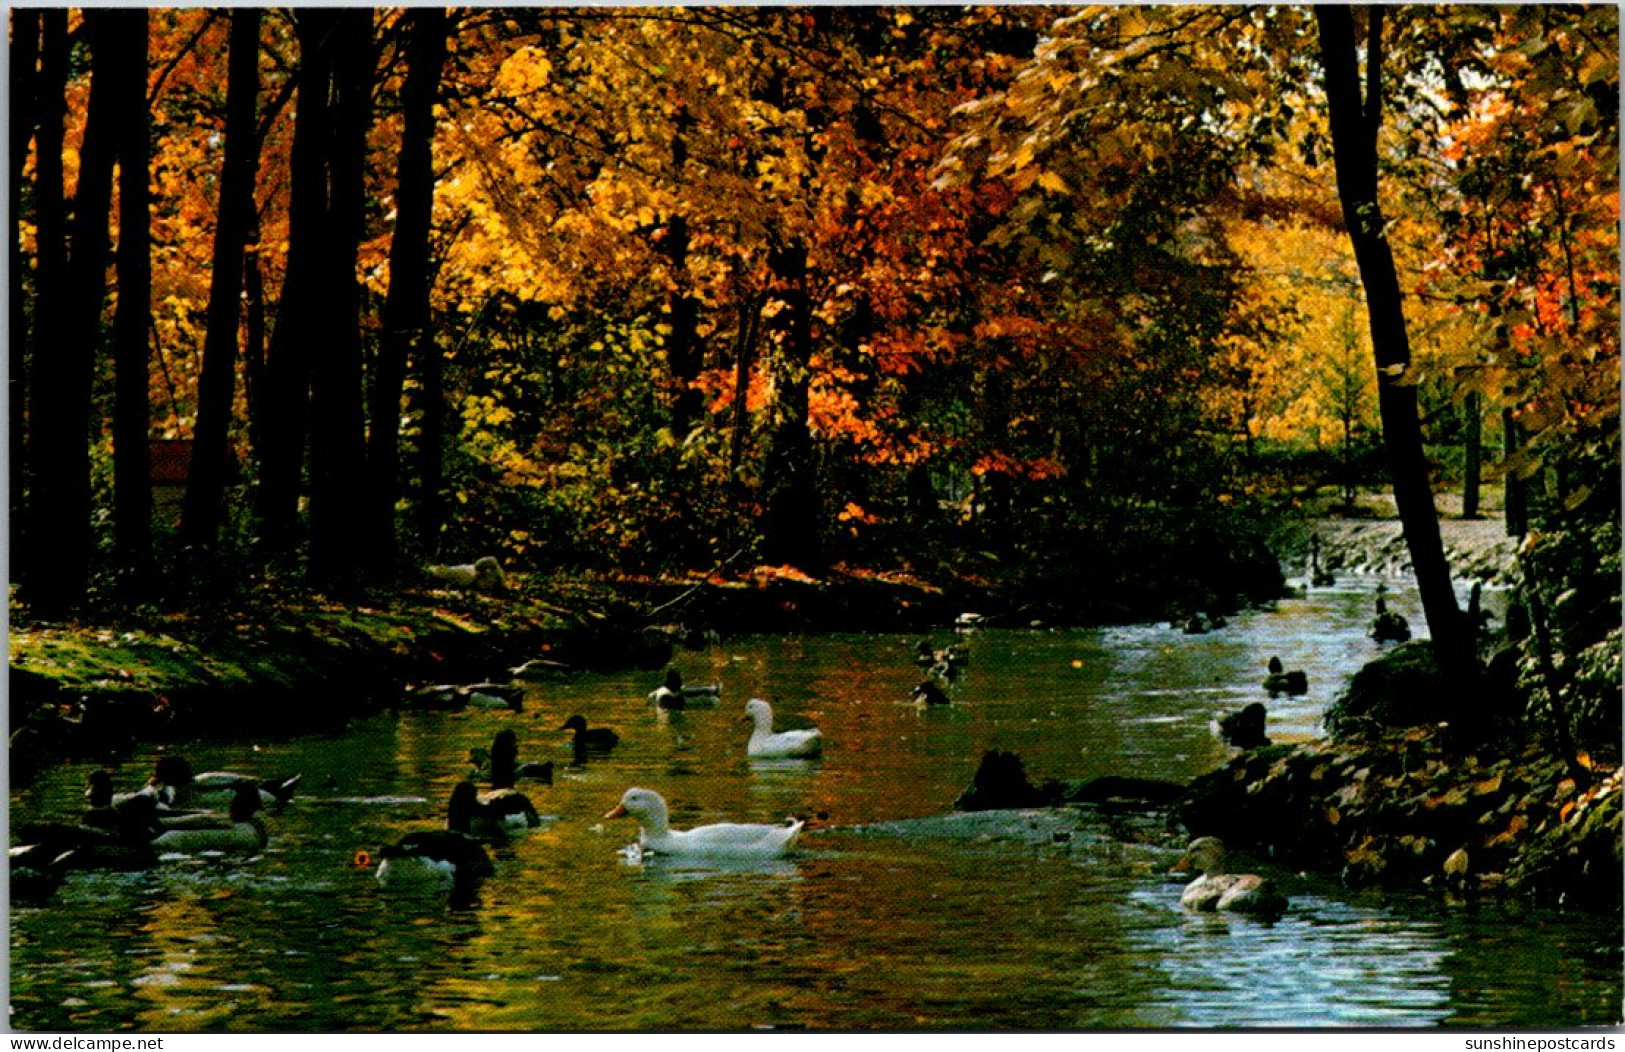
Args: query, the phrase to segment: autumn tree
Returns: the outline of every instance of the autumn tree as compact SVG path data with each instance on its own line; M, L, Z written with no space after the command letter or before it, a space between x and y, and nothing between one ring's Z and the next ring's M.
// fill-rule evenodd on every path
M438 356L430 323L430 242L434 187L432 150L435 126L434 111L447 50L448 19L443 9L416 9L407 16L407 73L401 96L403 126L396 173L395 220L389 255L390 283L382 312L382 331L371 377L368 473L370 486L369 527L373 572L393 573L396 555L395 508L400 489L399 422L404 381L409 362Z
M1345 222L1360 270L1378 378L1378 401L1394 494L1439 667L1454 682L1466 682L1474 666L1470 637L1461 618L1441 541L1422 439L1415 384L1405 373L1410 365L1410 346L1399 279L1379 200L1377 140L1383 113L1383 10L1368 9L1363 97L1358 65L1359 47L1351 9L1339 6L1316 7L1330 132Z
M198 388L198 407L182 528L186 543L208 550L216 545L224 514L224 494L231 456L229 434L234 405L242 309L241 298L246 249L254 217L254 182L259 159L255 124L258 98L261 12L250 7L232 10L227 67L226 110L207 311L207 323Z
M60 617L83 602L88 584L91 538L90 424L92 375L97 357L110 246L109 223L120 104L116 18L104 11L86 16L92 71L71 221L66 230L57 225L62 191L61 151L69 50L65 17L47 13L42 46L40 125L36 140L36 187L40 248L31 405L51 407L51 411L31 414L28 551L22 585L31 607L41 617Z
M35 133L42 12L19 8L11 12L8 92L11 105L8 164L8 337L9 440L13 466L9 478L10 521L14 528L24 516L25 471L18 468L28 462L26 453L28 404L29 324L25 278L27 263L23 247L22 213L28 152Z
M308 321L318 349L311 372L310 497L310 545L307 570L317 587L354 588L358 583L369 543L368 533L361 297L357 266L366 220L367 136L372 117L371 96L377 61L371 9L336 12L330 25L314 18L315 11L302 12L302 40L331 50L332 94L326 160L328 197L317 238L322 250L313 267L318 308ZM395 426L393 418L378 426Z
M97 16L106 21L97 31L107 35L106 52L116 71L118 192L117 301L112 328L115 386L113 434L114 471L115 559L131 595L144 596L153 586L152 497L149 454L151 326L150 112L148 102L148 13L141 9L122 9Z
M292 551L298 537L298 507L310 409L310 389L313 352L322 340L324 284L332 275L326 267L328 212L328 155L332 133L330 98L333 57L332 33L338 18L331 10L305 9L294 15L300 45L294 130L289 163L288 246L275 327L266 353L263 390L258 400L258 507L262 543L271 552Z

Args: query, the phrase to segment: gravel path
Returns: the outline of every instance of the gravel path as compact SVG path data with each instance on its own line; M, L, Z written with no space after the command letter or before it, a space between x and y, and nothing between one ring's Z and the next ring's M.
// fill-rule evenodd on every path
M1365 520L1322 519L1315 523L1314 532L1321 538L1321 558L1327 570L1395 576L1410 573L1410 560L1399 521L1391 519ZM1501 517L1476 520L1444 519L1440 522L1441 535L1454 577L1498 584L1508 583L1520 539L1508 537Z

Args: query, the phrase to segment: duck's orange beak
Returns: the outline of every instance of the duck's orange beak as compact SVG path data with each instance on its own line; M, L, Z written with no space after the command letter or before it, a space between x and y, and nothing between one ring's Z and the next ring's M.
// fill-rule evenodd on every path
M622 804L618 804L611 810L602 816L607 819L625 817L628 813Z

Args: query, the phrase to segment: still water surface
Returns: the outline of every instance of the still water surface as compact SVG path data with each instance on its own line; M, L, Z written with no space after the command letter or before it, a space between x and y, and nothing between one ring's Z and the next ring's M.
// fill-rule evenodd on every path
M1278 741L1316 737L1324 707L1377 646L1365 638L1371 586L1356 583L1236 618L1223 631L1189 637L1163 624L1074 631L986 631L971 637L972 665L951 709L921 712L903 703L917 678L910 636L739 637L677 659L689 682L722 681L722 706L663 718L644 700L657 676L630 672L534 686L524 713L386 714L325 738L184 746L197 767L305 774L299 796L269 819L270 847L252 860L170 860L150 872L74 874L47 906L17 908L11 919L11 1025L22 1030L641 1030L791 1028L1100 1028L1337 1025L1555 1027L1619 1021L1618 935L1593 918L1486 905L1470 912L1419 899L1351 893L1324 879L1283 873L1293 908L1280 923L1182 914L1168 868L1178 848L1145 823L1067 810L1013 822L1001 816L948 814L986 747L1016 750L1035 779L1121 773L1183 780L1212 769L1231 754L1208 729L1214 715L1263 697L1259 683L1271 653L1308 672L1310 695L1270 702L1270 734ZM467 752L507 726L518 730L522 758L558 761L556 785L529 790L550 822L494 852L498 868L471 909L453 909L438 898L389 895L352 862L356 852L439 823L452 786L468 773ZM677 825L815 816L796 856L772 862L701 866L625 860L633 825L599 818L634 783L663 792ZM740 708L753 695L773 699L778 718L815 722L827 737L822 761L748 762ZM75 814L88 765L68 764L11 796L12 814L32 818ZM574 768L560 723L575 711L621 732L614 753ZM157 753L142 748L116 774L122 787L140 784ZM1420 625L1414 600L1401 592L1390 603Z

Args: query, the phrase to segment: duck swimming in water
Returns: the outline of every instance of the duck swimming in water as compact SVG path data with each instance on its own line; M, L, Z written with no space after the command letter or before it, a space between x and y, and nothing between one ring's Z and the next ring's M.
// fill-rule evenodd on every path
M753 699L746 703L743 720L753 721L754 727L747 744L747 755L752 758L811 758L820 755L822 746L822 735L818 729L799 729L776 732L772 730L773 716L770 704L762 699Z
M1287 908L1287 900L1267 878L1254 874L1225 872L1226 849L1220 838L1205 836L1192 841L1185 852L1172 868L1173 872L1198 871L1201 875L1187 886L1181 896L1181 904L1185 909L1197 912L1235 912L1276 918Z
M258 815L262 808L258 786L244 783L236 789L227 815L201 814L174 818L165 822L165 831L152 840L153 847L161 853L182 854L220 853L225 854L255 854L264 848L267 838L265 828Z
M260 779L230 771L209 771L195 774L189 761L183 755L162 756L156 763L153 781L158 787L163 802L178 808L205 808L228 807L239 787L251 787L256 791L264 807L281 807L291 799L302 776L297 774L284 778Z
M448 827L484 839L504 840L509 833L522 832L541 825L541 818L529 798L510 787L498 787L482 796L471 782L463 781L455 787L451 798L448 817Z
M719 823L685 830L670 830L666 800L656 792L635 787L627 790L617 806L605 814L605 818L633 817L640 825L639 846L642 852L687 857L767 858L782 856L792 848L804 824L802 820L793 820L787 825Z
M491 750L476 746L469 750L469 756L477 775L487 776L495 788L512 788L517 780L532 780L548 785L553 784L554 765L552 761L538 762L518 761L517 733L510 729L504 729L494 737Z
M1380 642L1406 642L1412 637L1406 618L1399 614L1389 611L1383 596L1378 595L1375 602L1376 608L1376 616L1372 624L1370 636L1373 640Z
M677 668L669 667L666 672L663 683L649 695L650 702L659 708L669 710L683 710L689 708L715 707L718 703L722 687L717 684L699 685L685 685Z
M158 822L159 801L155 795L136 795L110 811L111 823L104 827L81 822L32 822L13 825L10 831L16 847L37 847L41 850L26 857L36 861L42 860L71 869L106 869L128 871L147 868L158 860L151 839L165 830ZM71 852L71 857L62 863L55 863L57 857Z
M619 735L612 729L604 727L589 728L584 717L579 714L575 714L565 721L560 731L569 730L574 732L573 741L574 752L578 763L582 761L587 752L606 752L614 748L619 742Z
M1303 670L1285 670L1280 658L1272 655L1268 663L1268 674L1262 684L1272 698L1282 693L1291 696L1298 696L1308 693L1307 675Z
M469 837L473 785L465 782L456 787L448 807L447 828L410 833L392 845L386 845L379 850L375 879L384 887L450 887L454 896L470 897L478 882L494 872L494 867L484 847ZM358 864L368 860L364 853L357 856Z

